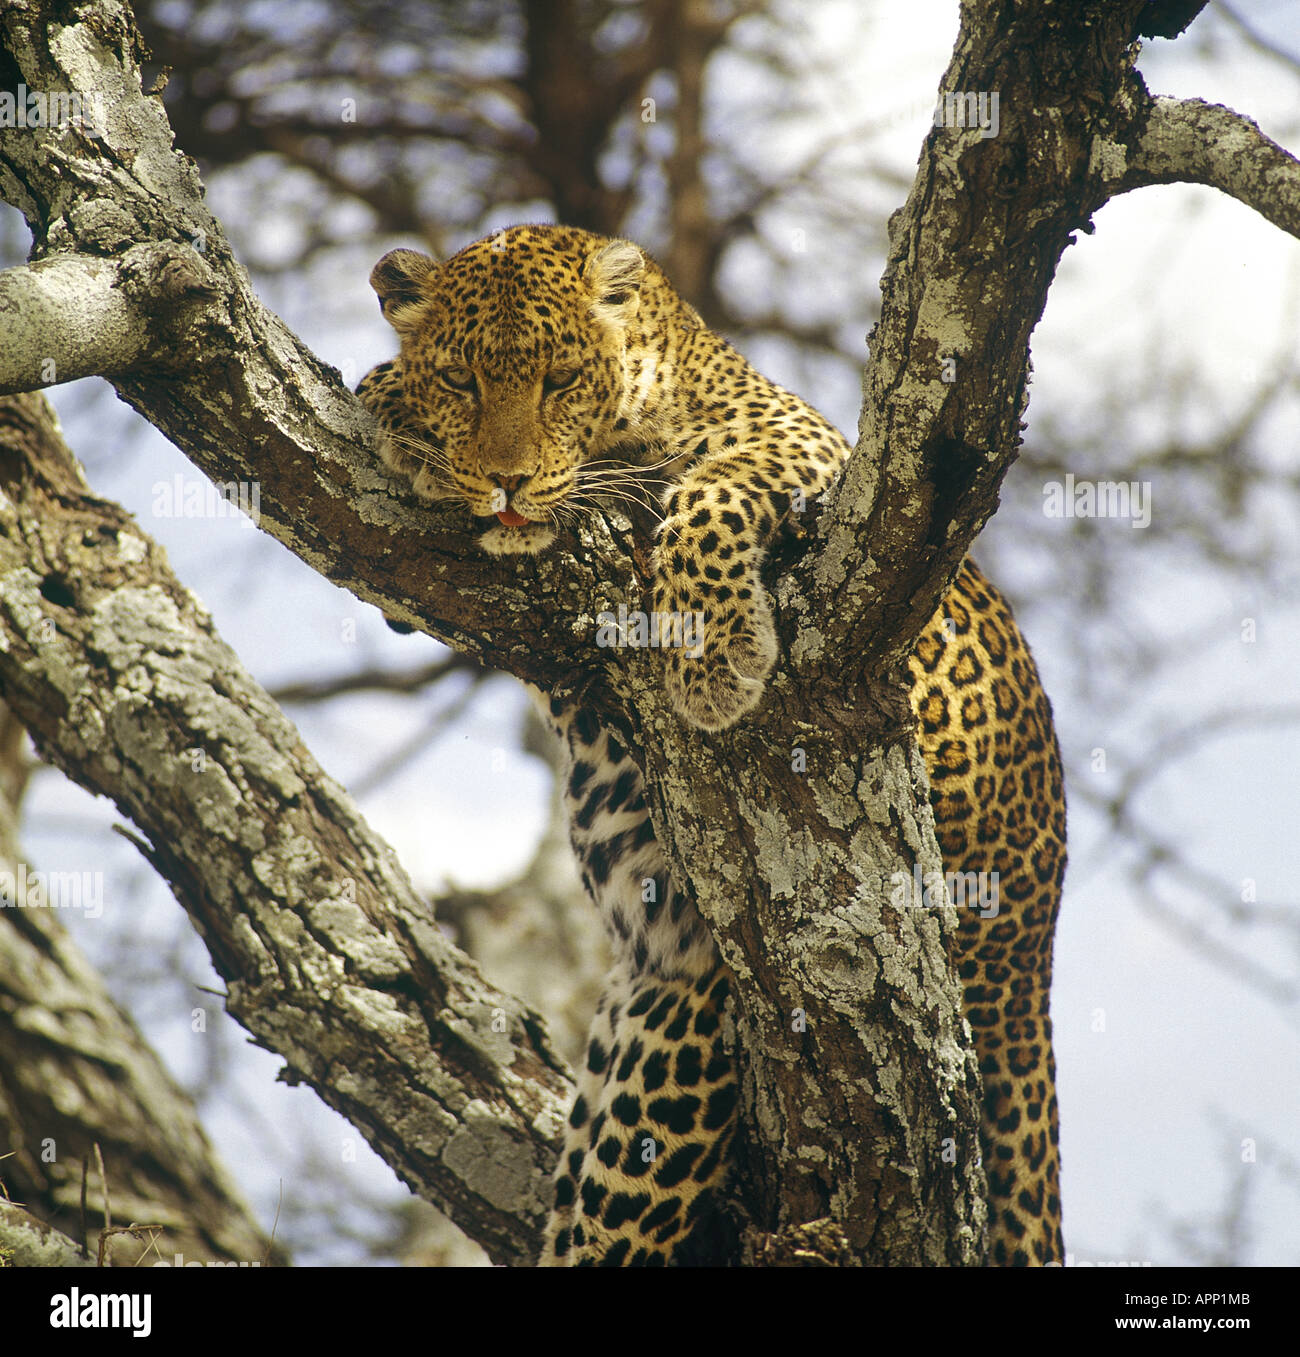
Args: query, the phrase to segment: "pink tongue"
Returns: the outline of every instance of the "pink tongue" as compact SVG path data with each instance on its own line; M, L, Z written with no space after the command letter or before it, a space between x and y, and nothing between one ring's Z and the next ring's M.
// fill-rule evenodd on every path
M496 515L501 523L509 527L520 527L530 522L526 517L521 515L510 509L501 510Z

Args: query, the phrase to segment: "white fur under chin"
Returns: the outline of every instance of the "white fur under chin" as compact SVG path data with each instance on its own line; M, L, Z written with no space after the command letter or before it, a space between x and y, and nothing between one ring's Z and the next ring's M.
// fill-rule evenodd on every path
M544 550L555 540L555 530L544 524L528 524L518 527L494 526L486 531L480 539L480 544L487 553L496 556L520 554L537 554Z

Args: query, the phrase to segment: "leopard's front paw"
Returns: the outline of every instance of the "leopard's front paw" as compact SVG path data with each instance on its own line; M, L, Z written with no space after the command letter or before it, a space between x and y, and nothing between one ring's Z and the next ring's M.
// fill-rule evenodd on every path
M691 617L694 625L683 628L683 644L666 649L665 685L675 709L690 725L712 731L729 728L758 705L765 690L764 681L773 668L779 651L769 606L761 594L744 601L744 607L725 607L715 604L701 610L661 610Z

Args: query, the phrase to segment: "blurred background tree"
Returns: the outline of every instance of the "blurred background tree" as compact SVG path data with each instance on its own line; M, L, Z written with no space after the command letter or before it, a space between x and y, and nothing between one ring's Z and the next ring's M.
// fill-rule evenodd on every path
M976 555L1015 603L1057 711L1071 803L1071 864L1057 946L1056 1016L1067 1247L1074 1261L1274 1263L1296 1257L1300 1187L1294 826L1300 768L1300 248L1212 190L1177 186L1111 202L1066 259L1034 345L1036 375L1023 454ZM550 219L639 240L707 318L762 368L853 430L889 214L904 198L956 24L956 6L696 0L470 0L466 3L146 1L136 11L158 65L178 147L197 159L214 208L267 302L351 384L394 347L365 282L376 257L402 243L443 255L505 224ZM136 511L259 679L288 707L317 756L346 784L434 900L442 924L503 984L543 1008L573 1055L602 971L602 939L568 865L547 756L512 680L483 674L423 636L396 638L377 615L244 525L163 516L156 487L196 473L98 380L51 392L94 487ZM68 922L197 1101L263 1223L301 1261L472 1261L476 1248L397 1184L355 1133L304 1090L268 1087L278 1064L219 1018L200 1036L189 1029L196 988L214 982L204 951L145 864L111 830L111 812L45 770L32 780L23 834L33 859L54 869L95 866L109 882L104 918ZM1227 102L1290 148L1300 145L1300 41L1285 2L1213 3L1178 43L1150 42L1139 63L1152 90ZM1045 496L1068 476L1149 486L1151 522L1047 516ZM26 257L21 218L0 215L0 266Z

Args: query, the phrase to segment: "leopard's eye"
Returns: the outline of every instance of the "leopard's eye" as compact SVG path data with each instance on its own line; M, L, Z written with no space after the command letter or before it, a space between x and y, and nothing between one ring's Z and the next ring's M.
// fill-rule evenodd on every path
M543 378L543 389L547 392L557 392L573 387L578 381L580 374L578 369L559 368L553 370Z
M437 376L444 384L454 390L464 392L475 392L477 385L473 371L465 367L455 366L439 370Z

